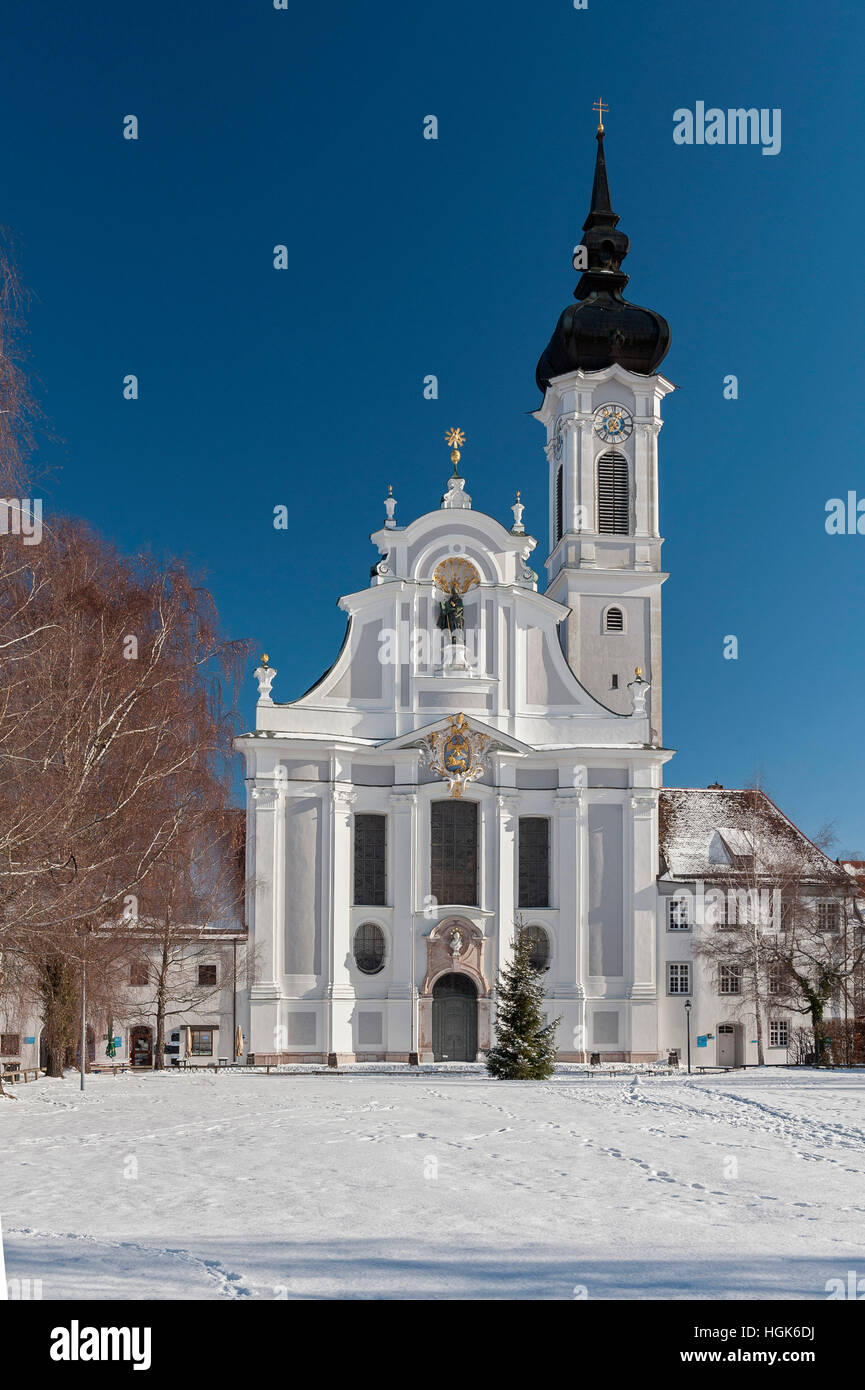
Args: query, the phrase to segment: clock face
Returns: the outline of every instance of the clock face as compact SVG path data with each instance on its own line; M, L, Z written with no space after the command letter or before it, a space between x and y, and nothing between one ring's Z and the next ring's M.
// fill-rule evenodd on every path
M606 442L620 442L626 440L632 432L633 426L633 418L629 411L623 406L615 403L607 403L597 408L594 417L594 428L599 437Z

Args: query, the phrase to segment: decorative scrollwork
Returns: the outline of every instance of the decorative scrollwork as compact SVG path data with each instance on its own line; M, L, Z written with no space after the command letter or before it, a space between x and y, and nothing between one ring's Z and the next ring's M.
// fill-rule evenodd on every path
M488 747L491 741L490 737L472 729L464 714L460 713L452 718L448 727L430 734L424 739L424 758L429 769L447 781L451 796L457 798L461 796L465 784L484 775Z

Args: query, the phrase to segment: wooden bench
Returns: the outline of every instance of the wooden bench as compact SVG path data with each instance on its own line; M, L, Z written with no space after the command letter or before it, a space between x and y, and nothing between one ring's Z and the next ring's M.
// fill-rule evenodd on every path
M114 1076L131 1070L129 1062L106 1062L104 1063L95 1063L91 1064L90 1069L91 1074L100 1074L104 1072L111 1072Z
M4 1064L3 1075L3 1080L8 1080L11 1084L26 1083L32 1080L38 1080L40 1073L40 1068L22 1068Z

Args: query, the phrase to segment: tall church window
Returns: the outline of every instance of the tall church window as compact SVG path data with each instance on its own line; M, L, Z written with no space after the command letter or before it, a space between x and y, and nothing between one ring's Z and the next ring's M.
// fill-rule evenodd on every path
M549 851L550 847L549 820L543 817L520 817L519 822L519 872L518 907L549 907Z
M431 802L431 894L441 904L478 905L478 826L476 802L449 799Z
M628 535L630 528L629 472L627 459L620 451L610 450L600 456L597 466L598 533Z
M559 465L556 475L555 490L555 544L561 539L563 534L563 466Z
M354 816L354 903L364 905L386 905L386 815L360 813Z

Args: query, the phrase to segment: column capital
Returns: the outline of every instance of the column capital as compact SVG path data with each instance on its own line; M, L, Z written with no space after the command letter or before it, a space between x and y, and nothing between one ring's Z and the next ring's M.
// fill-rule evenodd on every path
M350 785L331 785L330 800L334 810L349 813L357 798L357 792Z
M631 808L640 816L648 816L652 814L657 805L657 797L653 794L646 794L642 795L633 795L630 799Z
M257 781L252 785L251 795L257 809L264 810L273 810L280 801L284 788L281 784L270 781Z
M418 802L418 793L413 787L411 790L399 791L391 791L389 798L389 803L392 808L397 811L410 810L416 806Z

